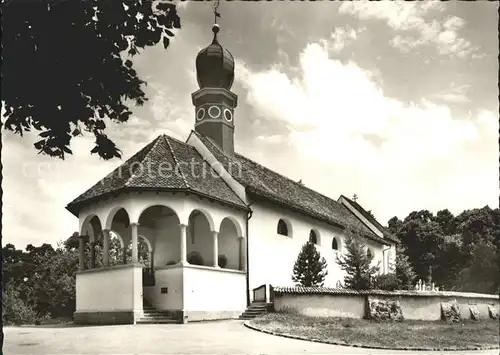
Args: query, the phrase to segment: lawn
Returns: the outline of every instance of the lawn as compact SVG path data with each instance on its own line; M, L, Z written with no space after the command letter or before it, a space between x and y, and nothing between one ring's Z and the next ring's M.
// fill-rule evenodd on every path
M271 313L250 321L250 325L260 329L277 333L298 336L309 339L346 344L373 347L402 348L453 348L462 349L484 347L499 347L499 322L491 319L478 322L467 320L460 323L448 323L440 321L413 321L407 320L400 322L376 322L359 319L351 319L308 317L296 314L280 313Z

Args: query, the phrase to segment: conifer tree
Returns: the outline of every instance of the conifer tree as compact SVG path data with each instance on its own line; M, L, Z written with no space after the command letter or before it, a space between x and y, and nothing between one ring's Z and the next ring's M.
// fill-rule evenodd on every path
M371 266L373 255L366 252L366 247L359 236L353 231L349 231L346 236L346 240L345 244L346 248L346 254L341 256L337 256L337 262L342 270L346 271L347 274L344 279L344 284L346 288L358 290L370 289L379 270L379 266Z
M308 241L303 245L301 250L294 265L292 279L296 284L307 287L323 286L325 278L328 273L326 269L327 265L325 258L320 255L313 243Z
M398 280L399 288L405 290L409 290L413 288L415 277L416 279L416 274L403 246L398 245L397 249L396 260L395 264L392 268L395 273Z

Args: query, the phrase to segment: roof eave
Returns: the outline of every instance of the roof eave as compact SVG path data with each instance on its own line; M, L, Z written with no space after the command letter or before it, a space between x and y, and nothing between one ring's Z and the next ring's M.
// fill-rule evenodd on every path
M86 205L93 202L101 200L111 195L116 195L120 193L131 192L144 192L144 191L182 193L191 193L199 196L205 198L224 204L229 205L240 210L247 211L251 210L243 201L241 205L228 201L213 197L190 188L158 188L136 187L124 187L119 189L96 196L81 201L73 202L69 203L66 207L67 210L77 217L80 210Z
M301 214L321 221L333 226L342 230L346 229L345 225L340 224L319 216L308 213L291 205L281 201L275 198L270 197L264 194L259 193L258 191L250 187L246 187L246 192L250 195L259 199L267 200L293 210Z

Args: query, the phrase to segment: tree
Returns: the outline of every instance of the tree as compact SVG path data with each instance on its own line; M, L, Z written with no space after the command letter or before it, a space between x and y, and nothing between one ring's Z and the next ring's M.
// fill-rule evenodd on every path
M345 255L337 256L337 262L341 269L345 271L347 274L344 279L344 284L346 288L361 290L373 288L374 277L379 273L379 266L372 266L373 256L371 253L367 253L365 244L363 243L359 234L351 230L346 235L345 245L346 247L346 251Z
M500 281L498 276L500 273L500 269L496 261L497 254L494 248L490 245L484 242L481 242L474 246L472 260L469 266L464 268L459 274L457 284L459 284L462 291L473 292L498 294L500 291Z
M442 232L441 227L434 219L434 217L429 211L423 210L424 211L411 212L408 217L404 220L396 235L402 243L418 277L422 279L427 280L431 277L430 273L438 261L439 246L444 242L444 236Z
M457 226L456 224L456 220L454 216L448 209L444 209L437 212L435 220L441 227L443 234L448 235L452 235L456 233Z
M33 145L40 153L64 159L65 154L71 154L70 140L86 131L95 136L95 145L91 151L105 160L121 156L120 151L106 133L105 117L116 123L126 122L131 114L130 103L142 105L147 99L141 87L146 82L138 77L131 60L120 56L125 51L131 57L139 53L139 49L155 45L161 41L166 49L169 44L169 37L175 36L171 29L180 29L180 20L173 4L141 0L104 1L100 0L36 0L32 1L6 0L2 7L3 15L3 37L2 99L5 109L5 128L20 135L32 129L37 130L41 139Z
M395 274L398 281L398 289L409 290L413 288L416 275L414 271L408 256L406 255L406 251L402 245L398 245L396 252L396 259L394 267Z
M306 287L323 286L325 278L327 275L327 263L317 250L314 244L308 241L303 245L294 265L292 277L293 282Z

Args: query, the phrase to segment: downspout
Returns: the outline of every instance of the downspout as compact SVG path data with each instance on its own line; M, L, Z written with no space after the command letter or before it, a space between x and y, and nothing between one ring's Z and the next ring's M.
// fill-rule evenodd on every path
M384 267L384 274L387 274L387 270L385 269L387 269L389 265L388 264L388 260L386 264L385 252L391 249L391 247L389 244L388 248L384 249L383 250L383 259L384 265L383 263Z
M253 212L251 209L248 212L246 222L246 294L247 308L250 304L250 290L249 285L250 287L249 280L249 220L252 218ZM248 207L249 207L253 204L249 204Z

